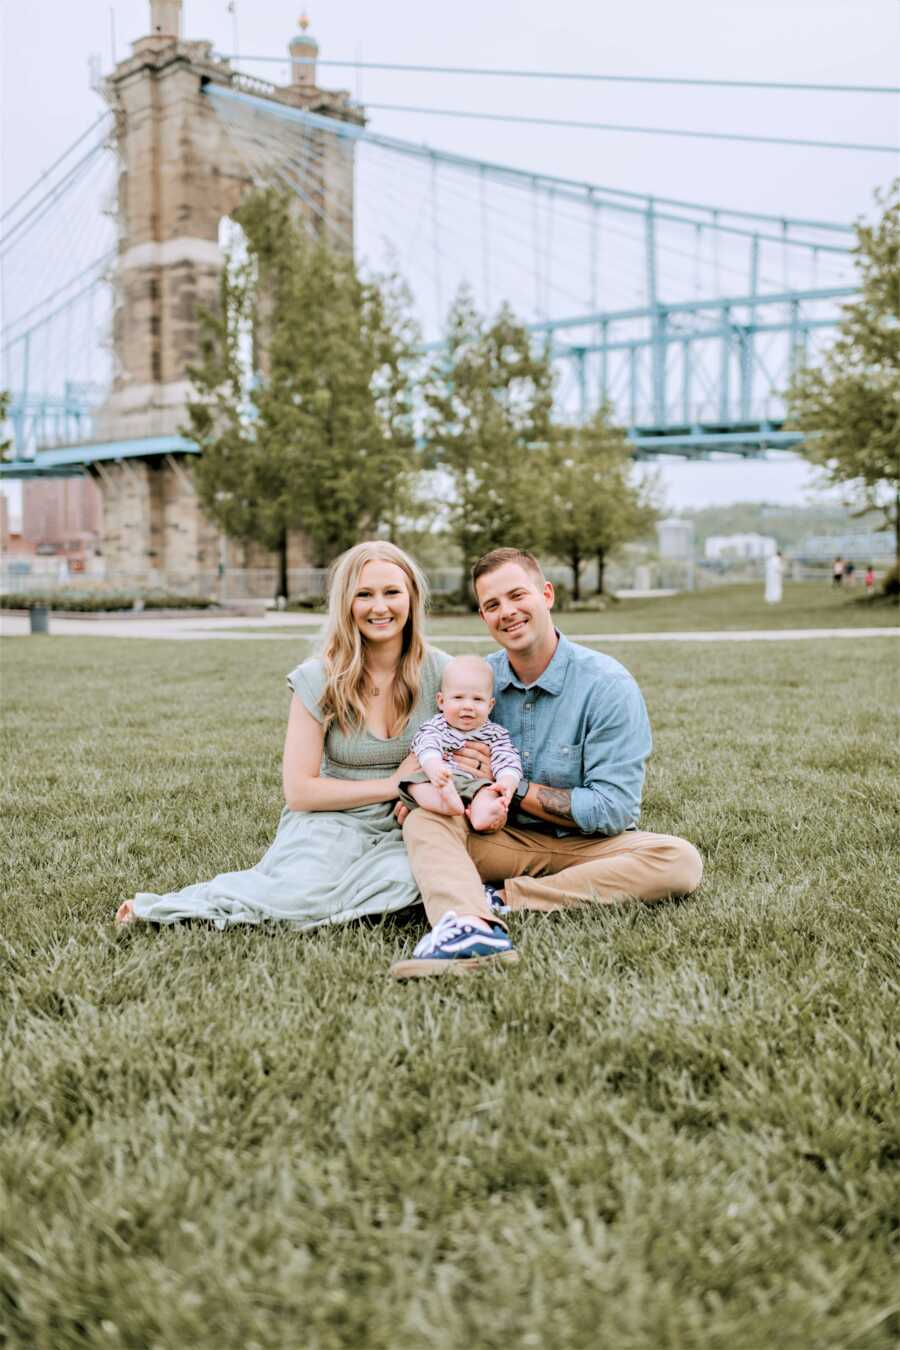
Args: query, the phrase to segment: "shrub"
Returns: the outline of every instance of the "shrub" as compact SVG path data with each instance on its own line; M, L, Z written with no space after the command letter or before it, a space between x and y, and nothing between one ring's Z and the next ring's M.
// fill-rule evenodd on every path
M9 593L0 595L0 609L13 610L28 610L44 607L57 612L106 613L133 611L136 600L143 600L144 609L205 609L213 606L216 602L207 597L186 596L170 593L153 593L142 597L123 593L60 592L54 593Z
M888 570L882 581L882 591L885 596L900 598L900 567L896 564Z
M555 608L560 611L564 611L570 608L572 603L571 589L565 582L554 583Z
M317 611L324 612L326 605L326 597L318 595L306 595L293 597L288 600L285 607L286 611Z

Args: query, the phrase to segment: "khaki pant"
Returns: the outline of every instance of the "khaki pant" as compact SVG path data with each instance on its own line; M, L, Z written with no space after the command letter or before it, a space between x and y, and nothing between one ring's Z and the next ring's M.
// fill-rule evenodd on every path
M695 846L678 837L634 830L610 837L577 835L559 838L544 831L508 828L489 835L472 831L464 817L444 816L419 808L409 814L403 828L411 868L422 894L429 922L434 926L448 910L496 920L484 897L482 882L502 883L510 909L556 910L631 898L652 902L696 890L704 867Z

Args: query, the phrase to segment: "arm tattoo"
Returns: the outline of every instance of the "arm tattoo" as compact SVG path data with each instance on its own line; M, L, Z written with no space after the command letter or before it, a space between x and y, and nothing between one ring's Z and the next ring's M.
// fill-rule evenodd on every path
M571 805L571 790L540 785L537 788L537 801L543 809L561 819L568 820L573 820Z

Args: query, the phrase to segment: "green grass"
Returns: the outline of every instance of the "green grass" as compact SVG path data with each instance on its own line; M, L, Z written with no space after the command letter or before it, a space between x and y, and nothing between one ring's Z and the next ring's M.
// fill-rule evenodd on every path
M866 598L861 587L851 592L840 592L829 586L806 583L785 583L783 601L778 605L766 605L761 584L727 584L694 593L682 593L669 597L625 599L608 605L604 611L560 611L559 624L568 635L584 634L855 627L897 627L900 623L900 608L878 597ZM430 621L431 632L438 638L441 634L486 633L482 625L470 618L435 616ZM265 631L296 633L298 628L272 624Z
M897 1091L900 1018L894 840L895 644L881 641L616 648L645 688L656 732L644 824L693 838L708 861L704 887L690 902L513 920L521 964L464 980L396 986L386 968L421 932L420 919L315 932L112 929L115 904L138 888L166 889L258 859L279 814L279 756L287 698L282 676L307 646L22 638L3 643L7 849L0 945L0 1343L36 1350L103 1347L419 1350L575 1347L593 1350L889 1350L900 1338L900 1146Z
M732 584L693 593L685 592L669 597L623 599L600 612L562 611L559 626L570 635L584 634L850 627L884 627L900 625L900 611L896 605L864 597L859 590L850 594L807 583L786 583L782 602L776 606L764 603L762 584ZM435 632L468 632L468 620L436 617L431 624Z

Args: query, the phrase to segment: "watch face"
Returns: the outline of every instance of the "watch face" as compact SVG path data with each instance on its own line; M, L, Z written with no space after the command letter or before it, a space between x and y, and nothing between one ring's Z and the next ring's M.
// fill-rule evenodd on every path
M528 781L523 778L520 781L514 793L515 798L520 801L524 799L530 785Z

